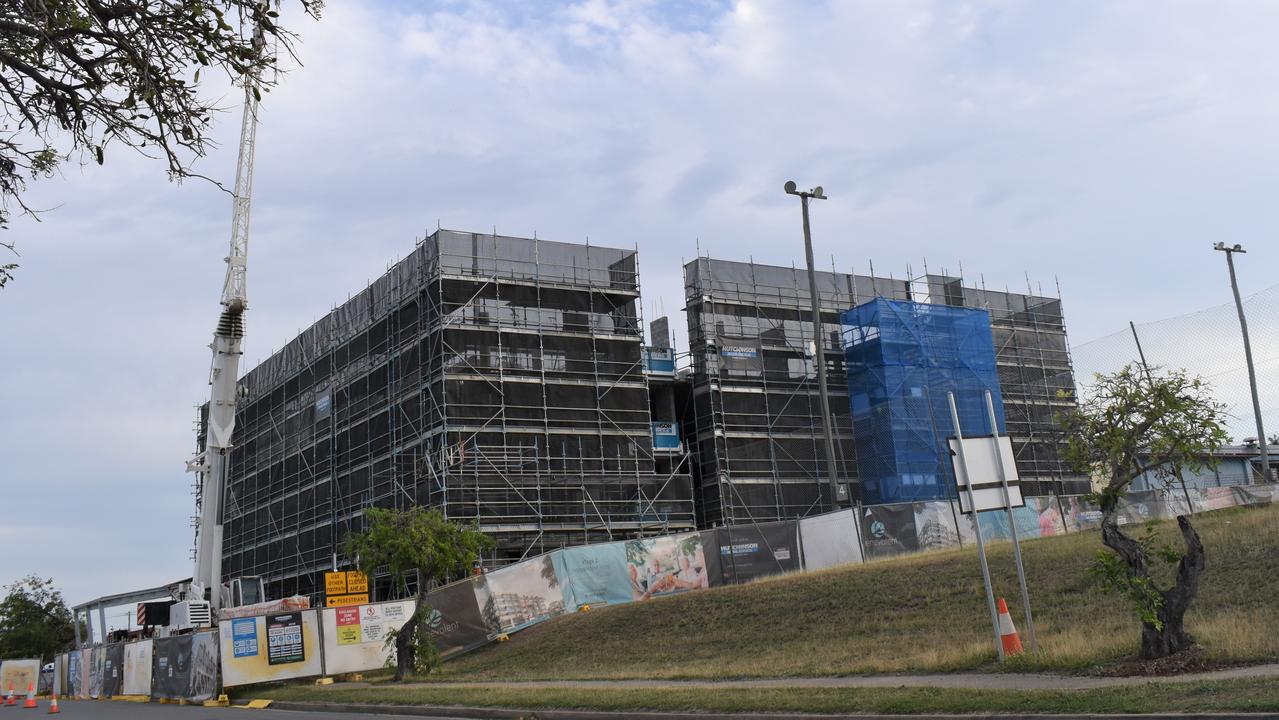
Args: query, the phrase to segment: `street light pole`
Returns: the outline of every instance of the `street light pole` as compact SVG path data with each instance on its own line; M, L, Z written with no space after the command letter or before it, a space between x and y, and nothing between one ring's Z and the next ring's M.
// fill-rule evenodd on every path
M797 191L794 181L786 181L784 188L786 193L800 197L801 201L807 270L809 285L814 336L814 361L817 368L818 389L823 428L825 452L830 486L832 509L838 509L840 505L838 490L839 485L827 385L826 365L824 355L824 333L820 313L820 303L816 279L809 218L809 198L827 200L820 185L808 191Z
M1215 250L1224 252L1226 255L1232 290L1241 327L1246 362L1249 378L1262 466L1262 479L1266 482L1271 482L1271 472L1257 385L1256 376L1246 318L1239 291L1233 261L1233 254L1246 252L1238 243L1229 248L1221 241L1213 246Z

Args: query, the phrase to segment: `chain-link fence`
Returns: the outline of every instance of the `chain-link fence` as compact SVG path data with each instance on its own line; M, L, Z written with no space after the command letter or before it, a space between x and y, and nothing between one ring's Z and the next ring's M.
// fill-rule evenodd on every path
M1126 364L1139 362L1138 341L1150 368L1183 369L1210 382L1215 396L1227 406L1229 433L1236 444L1257 435L1241 331L1235 303L1229 302L1184 315L1135 325L1135 331L1126 325L1099 339L1073 346L1071 350L1081 393L1085 393L1095 374L1114 372ZM1279 433L1279 284L1244 298L1243 304L1250 334L1262 415L1267 436L1274 439Z

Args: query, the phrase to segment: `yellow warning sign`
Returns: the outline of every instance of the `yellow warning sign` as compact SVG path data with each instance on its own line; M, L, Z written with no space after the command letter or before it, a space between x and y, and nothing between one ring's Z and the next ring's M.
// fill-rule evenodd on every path
M368 593L360 594L330 595L326 597L326 607L337 607L368 604Z
M347 572L325 572L325 584L326 588L325 592L326 596L343 595L347 593Z
M368 593L368 583L367 576L362 572L353 570L346 573L346 588L345 592L354 594L357 593Z

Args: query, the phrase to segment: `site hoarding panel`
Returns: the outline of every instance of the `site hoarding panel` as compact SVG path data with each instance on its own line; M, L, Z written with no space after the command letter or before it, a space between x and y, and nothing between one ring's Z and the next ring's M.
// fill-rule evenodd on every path
M359 606L327 608L321 611L323 626L324 670L329 675L344 673L369 671L384 667L391 653L386 643L388 629L402 627L412 615L414 608L413 599Z
M217 631L207 631L191 635L190 654L191 659L186 699L193 702L200 702L214 698L219 686L219 648Z
M1011 540L1012 537L1007 510L990 510L978 513L984 540ZM1019 538L1030 538L1039 537L1040 530L1039 523L1039 517L1033 508L1024 505L1013 509L1013 517Z
M121 642L105 646L101 697L110 698L123 694L124 646Z
M1060 499L1066 519L1067 531L1073 532L1100 528L1102 514L1099 507L1080 496L1071 496Z
M253 620L252 632L246 623L224 622L218 628L223 683L226 687L315 676L322 674L319 610L287 612L236 620ZM272 654L271 644L271 629L275 629L276 647Z
M67 695L66 688L68 654L64 653L56 656L52 692L60 697L64 697Z
M709 587L717 587L724 584L721 559L719 551L720 543L718 530L713 529L700 532L703 549L703 554Z
M1276 486L1255 485L1250 486L1233 486L1232 488L1236 503L1241 506L1246 505L1263 505L1273 503L1275 495Z
M1066 534L1066 523L1056 497L1052 496L1026 498L1026 504L1038 515L1039 537L1051 537Z
M82 651L78 650L74 650L67 653L66 664L66 682L64 692L67 697L82 697Z
M0 686L6 694L12 687L15 697L25 695L29 683L38 683L41 665L40 659L7 659L0 662Z
M952 503L943 501L915 503L913 507L917 540L919 549L924 551L957 547L961 546L961 537L959 528L956 523L956 518L952 511Z
M496 634L495 629L484 614L484 607L477 601L481 593L476 591L478 587L487 584L483 576L475 576L464 581L451 584L437 589L428 594L426 601L431 610L427 618L427 629L435 639L441 654L446 657L485 644Z
M1237 502L1236 495L1231 487L1213 487L1202 489L1204 504L1204 509L1208 511L1228 508L1236 506Z
M725 584L745 583L760 578L799 570L799 552L798 523L792 520L736 526L721 529L719 535L719 550L721 571Z
M152 698L175 700L185 698L190 684L191 660L191 635L185 635L165 638L157 638L153 640Z
M857 518L854 510L846 509L841 511L803 518L799 522L803 565L805 569L812 570L853 563L858 563L862 561L861 551L857 536Z
M105 646L96 646L91 650L90 680L90 684L88 696L94 699L102 698L103 678L105 667Z
M709 583L701 534L696 532L677 535L635 539L625 543L625 548L627 580L633 600L645 600L654 597L707 588Z
M861 524L863 548L867 559L889 557L918 550L918 541L915 524L913 504L887 505L865 506L861 508Z
M494 619L501 632L510 632L563 613L564 601L558 577L555 571L553 552L494 570L486 575L487 588L489 593L488 606L484 610L485 615Z
M565 608L569 611L575 611L583 605L606 605L627 603L633 600L632 586L627 563L626 545L623 541L602 544L565 548L555 554L554 562L557 575L560 579Z
M80 650L80 672L79 697L84 698L89 698L92 684L92 672L93 650L91 647Z
M124 665L122 694L136 696L149 696L151 691L152 651L153 647L152 640L144 640L126 644L124 650Z

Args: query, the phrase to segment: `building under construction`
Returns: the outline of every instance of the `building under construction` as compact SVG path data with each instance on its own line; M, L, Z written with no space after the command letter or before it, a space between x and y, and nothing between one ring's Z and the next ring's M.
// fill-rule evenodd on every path
M1057 391L1074 389L1060 299L965 286L960 278L929 274L907 280L832 272L816 273L823 334L815 340L806 270L701 257L685 265L686 309L692 365L692 386L683 426L696 474L699 525L706 526L791 518L830 509L831 502L814 355L820 355L826 363L839 484L848 485L852 501L860 500L855 433L852 428L841 313L876 298L985 309L988 313L1006 429L1014 445L1017 466L1027 495L1087 492L1088 481L1071 473L1060 458L1060 437L1053 417L1072 403L1058 397Z
M321 571L349 563L341 548L346 533L360 529L365 508L440 507L450 519L474 520L499 543L491 562L502 563L563 545L694 528L693 481L679 442L665 442L673 424L672 369L643 347L637 252L630 250L442 230L431 235L375 282L297 337L245 376L225 505L223 576L263 576L269 597L318 593ZM650 375L662 378L650 390Z

